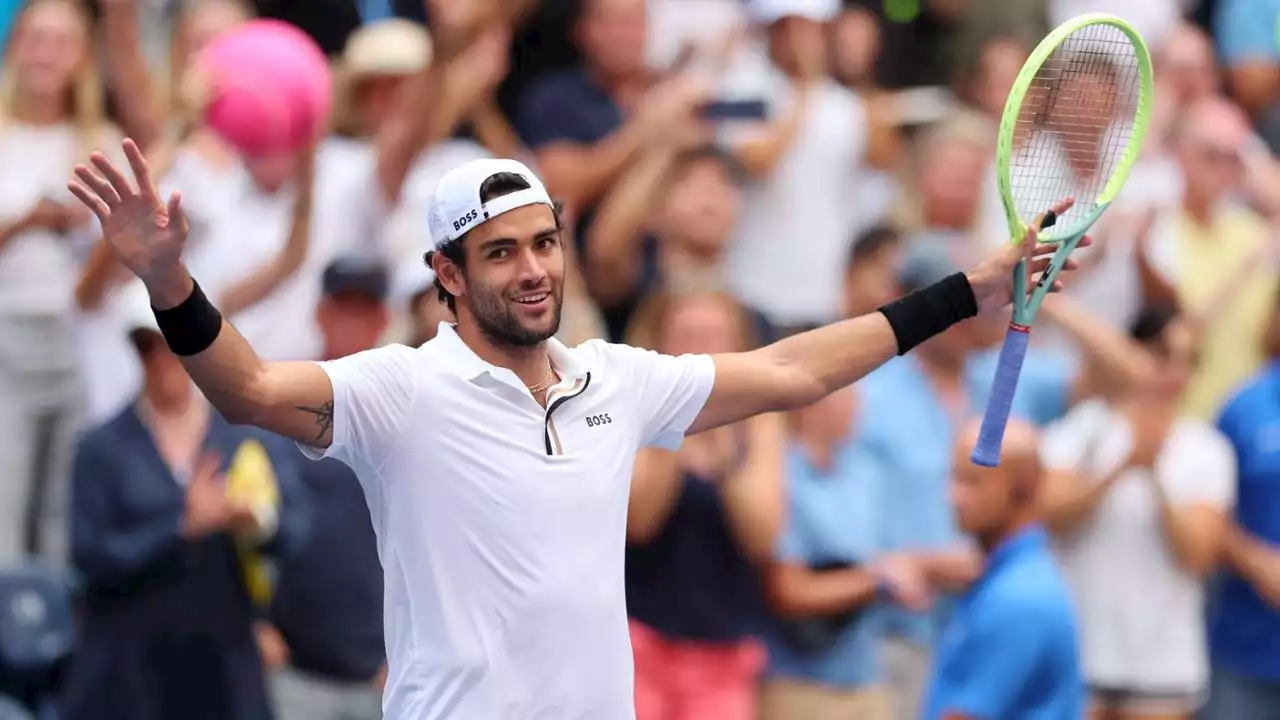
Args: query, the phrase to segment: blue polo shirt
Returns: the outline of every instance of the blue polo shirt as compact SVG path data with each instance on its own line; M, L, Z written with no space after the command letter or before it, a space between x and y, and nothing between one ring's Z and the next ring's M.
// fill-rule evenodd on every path
M973 354L964 371L964 389L970 404L964 417L955 417L938 396L918 359L910 355L892 360L859 383L858 437L885 483L881 501L885 549L902 552L943 551L957 548L964 540L955 527L949 493L955 431L959 423L984 411L994 374L997 350ZM1062 416L1068 408L1072 384L1076 375L1074 366L1060 356L1044 354L1030 351L1015 396L1012 414L1042 426ZM925 646L931 645L939 625L945 621L948 605L944 600L932 614L913 614L895 607L888 611L885 631Z
M1222 62L1229 68L1251 61L1280 61L1280 0L1219 0L1213 19L1213 31Z
M776 553L780 561L816 566L838 563L857 565L873 560L881 549L879 501L880 483L860 446L849 440L837 450L832 468L825 471L813 466L799 447L788 448L786 463L789 511L785 529ZM877 659L880 609L873 604L853 614L819 652L799 647L789 640L776 622L766 635L769 659L768 675L850 690L873 684L881 680Z
M1280 363L1273 362L1228 402L1219 419L1218 426L1230 441L1236 454L1238 473L1237 499L1233 520L1250 534L1266 542L1280 545ZM1280 612L1266 604L1243 578L1225 570L1209 604L1209 637L1213 663L1245 676L1272 681L1280 680Z
M1068 589L1051 554L1044 530L1035 526L1008 539L990 555L983 575L958 602L937 649L926 701L925 720L941 720L953 712L978 720L1079 720L1085 711L1085 687L1080 667L1075 616Z

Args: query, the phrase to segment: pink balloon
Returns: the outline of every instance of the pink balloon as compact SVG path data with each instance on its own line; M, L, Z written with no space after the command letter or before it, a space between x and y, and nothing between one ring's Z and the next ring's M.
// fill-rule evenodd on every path
M278 20L262 19L246 23L211 42L197 59L198 67L208 82L210 92L204 119L217 133L248 157L261 157L293 152L305 146L326 129L332 102L332 80L327 58L309 35L292 25Z

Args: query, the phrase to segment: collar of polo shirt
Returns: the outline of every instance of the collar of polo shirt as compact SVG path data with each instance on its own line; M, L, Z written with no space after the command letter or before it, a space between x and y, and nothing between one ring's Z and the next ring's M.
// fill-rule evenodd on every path
M525 385L511 370L491 364L476 355L457 334L454 323L441 322L438 327L437 338L448 359L448 371L476 384L487 377L523 390ZM549 338L546 343L554 368L564 380L575 380L586 377L590 371L573 350L554 338Z

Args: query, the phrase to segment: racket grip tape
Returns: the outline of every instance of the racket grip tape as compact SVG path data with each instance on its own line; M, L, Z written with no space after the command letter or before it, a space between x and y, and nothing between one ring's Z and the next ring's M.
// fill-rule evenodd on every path
M995 467L999 464L1003 439L1029 342L1029 328L1011 323L999 356L992 388L976 446L970 457L974 464L985 467Z

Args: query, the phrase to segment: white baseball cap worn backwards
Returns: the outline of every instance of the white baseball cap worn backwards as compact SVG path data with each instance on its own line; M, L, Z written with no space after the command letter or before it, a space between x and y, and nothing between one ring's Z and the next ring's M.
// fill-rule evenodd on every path
M438 250L463 236L466 232L492 218L514 209L535 204L554 206L544 185L527 166L513 159L486 158L471 161L449 171L440 179L435 192L429 216L429 227L433 249ZM529 188L495 198L486 204L480 200L480 189L485 180L498 173L512 173L526 179Z

